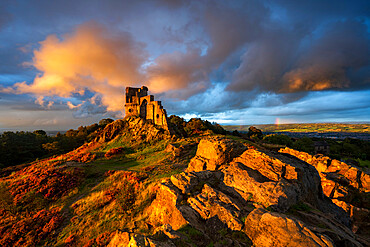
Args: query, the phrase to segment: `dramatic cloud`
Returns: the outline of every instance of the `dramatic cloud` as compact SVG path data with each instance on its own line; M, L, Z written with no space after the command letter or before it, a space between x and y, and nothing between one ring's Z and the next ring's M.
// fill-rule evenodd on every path
M200 90L205 88L206 85L202 85L208 82L208 71L205 71L204 65L200 56L200 50L192 49L186 53L176 52L169 54L165 54L161 56L156 59L154 64L148 67L147 71L149 79L149 88L155 92L164 92L172 90L181 89L187 88L190 84L194 83L201 84Z
M246 52L242 56L242 62L233 74L233 78L227 89L234 91L249 90L257 88L263 91L270 91L279 93L309 91L316 91L334 89L350 90L369 87L370 75L370 36L366 26L362 21L354 20L341 20L321 26L312 26L304 28L305 32L301 31L302 27L293 30L289 27L274 26L247 46Z
M61 108L71 111L74 118L87 117L108 113L116 117L123 109L124 87L146 85L157 99L165 101L165 106L170 114L184 114L189 113L201 116L224 114L235 111L242 111L256 116L259 112L247 109L271 108L278 114L278 108L295 107L294 103L303 102L302 107L310 102L307 97L317 98L312 92L328 92L330 96L344 92L358 92L370 89L370 3L365 0L346 1L339 0L334 3L327 1L260 0L207 1L160 0L152 1L68 1L21 1L16 4L11 1L0 4L0 93L33 96L33 102L44 107L45 111L52 111Z
M363 9L341 1L336 5L315 2L307 5L307 9L312 9L312 13L289 1L275 2L266 5L259 1L249 1L230 4L219 2L206 7L200 3L184 7L191 10L198 25L202 26L205 34L202 45L195 46L189 46L185 52L176 52L161 55L148 70L150 80L154 82L152 88L157 92L166 92L167 97L177 97L184 99L205 91L209 87L212 80L221 81L229 85L225 88L231 92L252 91L283 93L293 93L336 89L341 90L354 90L364 88L369 88L370 76L370 36L368 30L368 24L364 21L367 5L362 1ZM196 90L189 91L195 85L199 85ZM180 95L172 90L182 90ZM295 94L301 96L305 94Z
M15 93L20 94L30 93L41 97L46 96L50 96L71 97L74 92L82 95L88 90L101 96L102 104L106 106L108 111L118 111L122 109L123 99L123 91L125 86L132 85L141 81L143 77L139 71L143 61L144 53L141 45L134 42L129 34L125 33L109 33L102 27L93 22L79 27L73 34L66 35L61 39L53 35L48 36L45 41L40 42L41 48L35 51L33 61L30 65L34 66L38 70L42 72L34 80L31 84L24 82L16 83L13 88ZM38 101L42 102L42 98Z
M324 35L315 41L314 45L302 54L295 66L296 68L286 73L283 77L284 84L281 90L289 92L300 91L318 91L328 89L352 89L370 85L365 85L366 81L368 84L370 77L370 72L363 74L357 72L364 68L370 68L370 40L366 25L356 21L341 21L332 25L326 30Z

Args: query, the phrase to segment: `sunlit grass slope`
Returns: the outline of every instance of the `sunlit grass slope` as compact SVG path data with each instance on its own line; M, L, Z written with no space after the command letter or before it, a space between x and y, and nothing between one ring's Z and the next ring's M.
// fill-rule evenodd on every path
M67 154L36 162L21 170L0 179L0 246L7 246L63 246L67 244L75 246L105 246L117 229L128 229L135 232L150 233L153 229L145 223L146 214L145 210L154 198L158 183L162 179L181 172L195 153L196 146L192 144L199 142L199 138L176 139L163 135L159 138L138 138L133 131L124 127L120 132L109 140L91 142ZM175 157L172 150L167 147L175 147L186 146L184 154L179 157ZM139 128L151 128L155 127L144 124Z

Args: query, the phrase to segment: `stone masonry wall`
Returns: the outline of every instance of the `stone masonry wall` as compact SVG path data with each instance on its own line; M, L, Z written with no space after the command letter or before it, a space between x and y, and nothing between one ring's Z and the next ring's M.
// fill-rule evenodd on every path
M148 95L148 88L144 86L140 88L136 88L128 87L126 89L126 93L125 116L139 116L144 119L152 121L155 124L161 126L168 126L167 117L166 111L161 104L161 101L155 101L153 95Z

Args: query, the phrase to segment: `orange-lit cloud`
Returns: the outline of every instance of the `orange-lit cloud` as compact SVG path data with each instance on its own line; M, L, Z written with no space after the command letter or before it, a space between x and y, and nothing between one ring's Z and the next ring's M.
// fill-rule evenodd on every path
M340 73L340 70L331 72L325 71L320 70L319 66L312 66L308 68L301 68L290 72L286 74L283 78L285 82L280 92L287 92L310 91L319 91L336 88L337 89L349 87L349 82L344 73Z
M78 94L83 95L87 90L101 97L102 104L107 107L107 111L120 111L123 107L123 91L126 86L138 84L144 77L139 71L145 56L141 45L133 41L129 34L123 33L112 35L103 28L95 23L89 23L79 27L71 34L63 36L61 39L53 35L48 36L44 41L40 42L40 48L34 52L33 62L25 65L32 65L41 72L30 85L26 82L16 83L12 89L3 89L3 91L13 92L19 94L29 93L38 96L37 103L44 104L41 97L48 96L70 97L74 94ZM69 104L70 109L73 105Z
M162 92L187 88L190 88L192 83L196 83L200 85L204 85L204 82L208 80L207 67L203 62L202 58L200 55L200 50L196 49L189 49L187 53L177 52L179 51L169 54L164 54L158 57L152 65L147 68L148 82L150 89L154 92Z

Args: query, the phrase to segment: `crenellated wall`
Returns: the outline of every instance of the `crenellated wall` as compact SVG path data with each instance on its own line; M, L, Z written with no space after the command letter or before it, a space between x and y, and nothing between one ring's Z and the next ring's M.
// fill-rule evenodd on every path
M126 93L125 116L139 116L144 119L152 121L154 124L162 126L168 126L167 116L166 111L163 107L160 101L155 101L153 95L148 95L148 88L144 86L140 88L136 88L128 87L126 89Z

